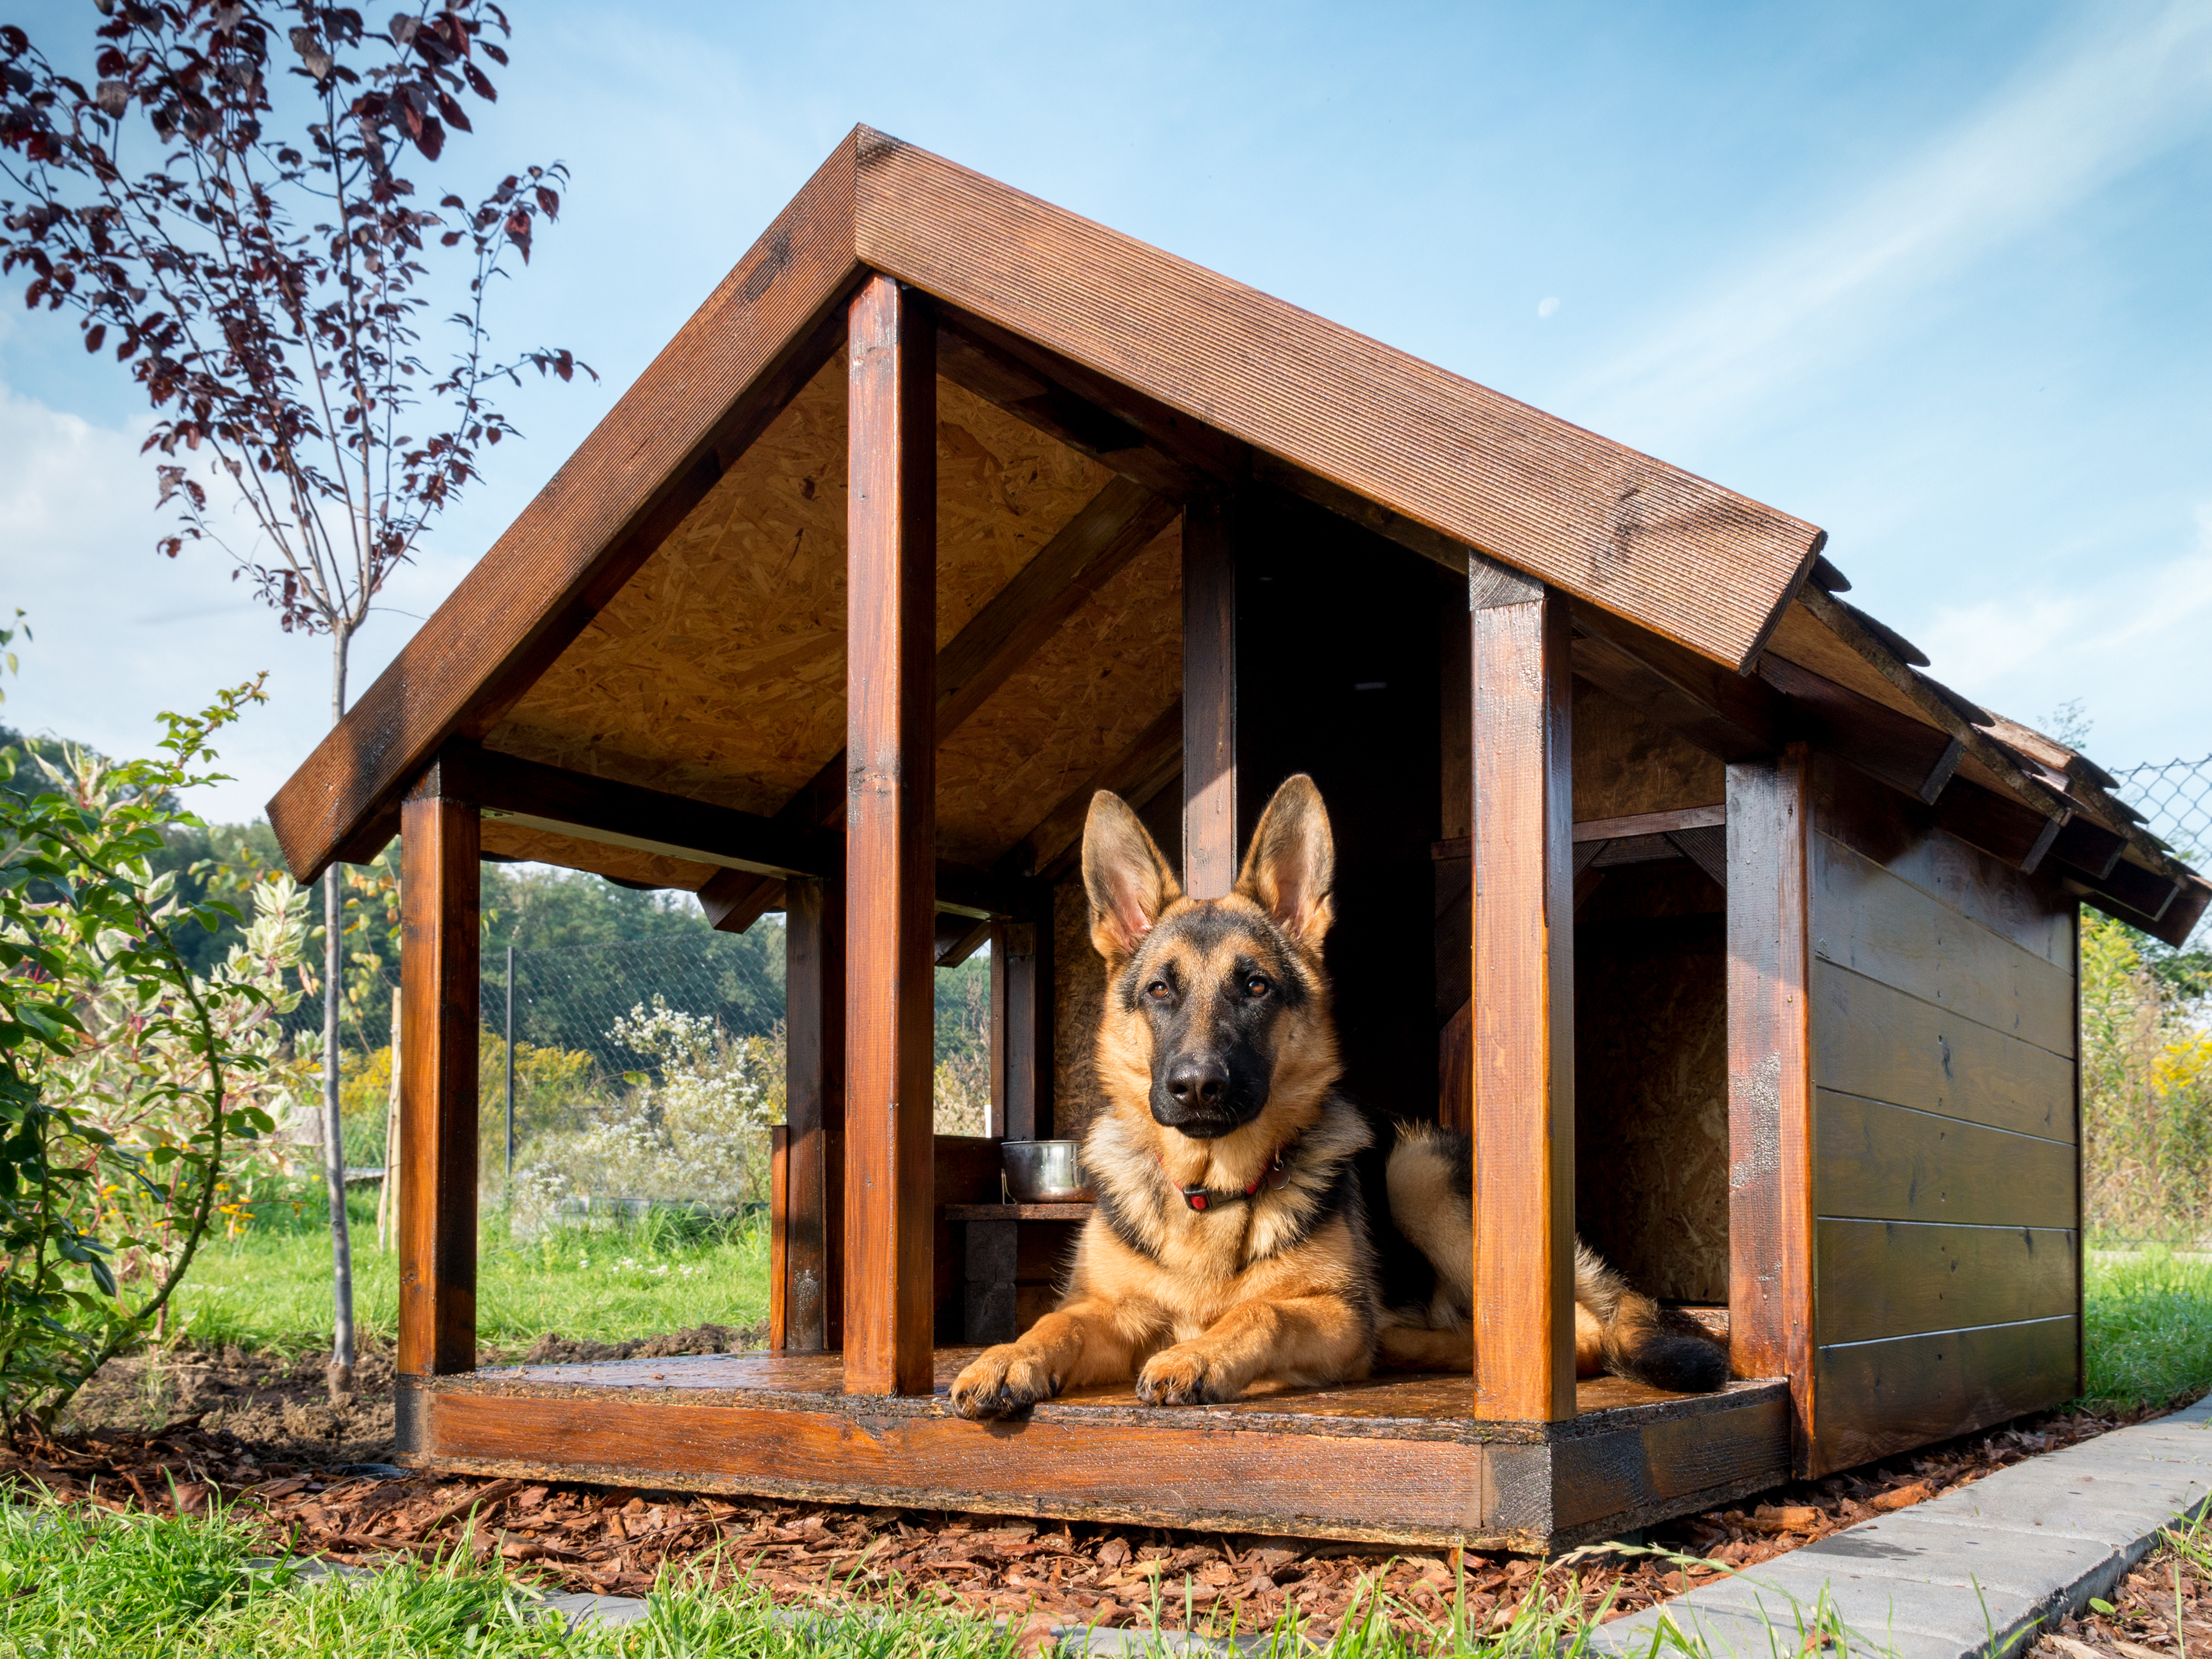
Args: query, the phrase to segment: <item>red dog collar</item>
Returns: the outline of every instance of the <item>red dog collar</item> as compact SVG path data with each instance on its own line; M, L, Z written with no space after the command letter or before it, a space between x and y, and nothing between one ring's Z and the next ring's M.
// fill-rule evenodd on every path
M1209 1209L1216 1199L1227 1202L1255 1198L1263 1184L1271 1190L1279 1190L1287 1185L1290 1176L1285 1160L1285 1149L1278 1146L1261 1175L1239 1193L1217 1194L1201 1184L1178 1188L1188 1208L1201 1212Z

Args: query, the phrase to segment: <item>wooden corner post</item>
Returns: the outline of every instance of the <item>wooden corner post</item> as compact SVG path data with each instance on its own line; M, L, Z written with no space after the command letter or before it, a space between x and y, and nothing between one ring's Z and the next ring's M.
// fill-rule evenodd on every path
M1812 1263L1809 863L1811 758L1804 743L1792 743L1776 759L1732 763L1727 767L1727 1020L1729 1158L1729 1297L1732 1370L1741 1377L1788 1377L1792 1389L1795 1458L1805 1468L1814 1425Z
M928 1395L933 1386L935 516L934 322L921 295L878 274L863 286L849 309L848 750L844 1387L848 1393Z
M1516 571L1470 555L1473 926L1472 930L1475 1376L1475 1413L1483 1419L1547 1422L1572 1417L1575 1411L1574 1270L1573 939L1570 635L1564 599Z
M1182 544L1183 795L1183 877L1186 891L1195 900L1218 899L1227 896L1236 882L1242 848L1238 844L1236 621L1238 504L1232 495L1206 495L1192 500L1185 508Z
M400 1082L399 1297L397 1368L401 1376L422 1376L469 1371L476 1367L475 1304L477 1211L480 872L480 813L459 768L449 755L429 765L406 797L401 812L402 912L402 1028L405 1034Z

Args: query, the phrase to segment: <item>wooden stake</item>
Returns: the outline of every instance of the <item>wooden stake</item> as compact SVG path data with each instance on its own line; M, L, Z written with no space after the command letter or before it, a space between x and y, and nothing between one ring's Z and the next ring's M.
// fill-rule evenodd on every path
M848 714L846 1240L843 1379L848 1393L928 1395L933 1386L935 523L934 325L921 295L880 276L869 280L850 306Z
M406 1035L401 1088L400 1276L398 1371L406 1376L471 1371L476 1364L474 1302L477 1259L479 918L479 814L474 803L449 796L440 763L432 763L407 798L402 808L402 1030Z
M1534 580L1474 555L1470 564L1473 901L1472 1053L1474 1134L1476 1415L1498 1420L1559 1420L1575 1414L1573 1316L1574 1107L1570 633L1564 600Z

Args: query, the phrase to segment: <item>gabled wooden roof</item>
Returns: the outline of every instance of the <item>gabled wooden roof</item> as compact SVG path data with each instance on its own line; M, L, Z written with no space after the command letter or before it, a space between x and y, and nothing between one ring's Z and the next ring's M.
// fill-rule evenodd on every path
M386 824L394 791L448 736L480 733L495 721L702 498L835 348L840 306L866 270L884 270L933 295L981 341L1041 348L1124 421L1199 476L1264 477L1341 509L1449 563L1471 545L1731 668L1753 656L1811 565L1823 538L1817 528L864 126L852 133L270 805L271 821L293 868L308 872L360 845L370 823ZM1108 451L1115 434L1074 433Z
M2169 858L2086 760L1923 677L1913 647L1835 596L1849 586L1820 555L1824 532L1789 516L867 128L856 129L270 804L270 823L295 874L374 854L395 831L400 789L454 738L479 741L489 759L486 850L696 891L723 871L808 867L826 855L803 839L840 817L843 791L844 304L868 270L883 270L934 296L939 315L939 810L941 897L985 869L1021 875L1065 858L1091 787L1156 787L1179 760L1180 504L1202 491L1255 483L1303 497L1464 575L1469 548L1540 578L1574 599L1577 673L1726 758L1810 729L1949 815L1959 831L2032 867L2054 846L2093 900L2160 931L2187 933L2212 890ZM632 788L641 834L557 820L516 806L568 779ZM690 839L649 827L696 804L786 856L701 862L714 827L695 822Z

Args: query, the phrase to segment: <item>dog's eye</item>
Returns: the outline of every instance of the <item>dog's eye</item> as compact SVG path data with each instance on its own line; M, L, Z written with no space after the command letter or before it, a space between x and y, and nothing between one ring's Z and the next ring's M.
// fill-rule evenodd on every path
M1245 988L1249 997L1257 998L1266 995L1273 988L1271 982L1264 976L1255 975L1248 978L1245 983Z
M1163 979L1155 979L1144 988L1147 996L1156 1000L1165 1001L1171 994L1170 985Z

